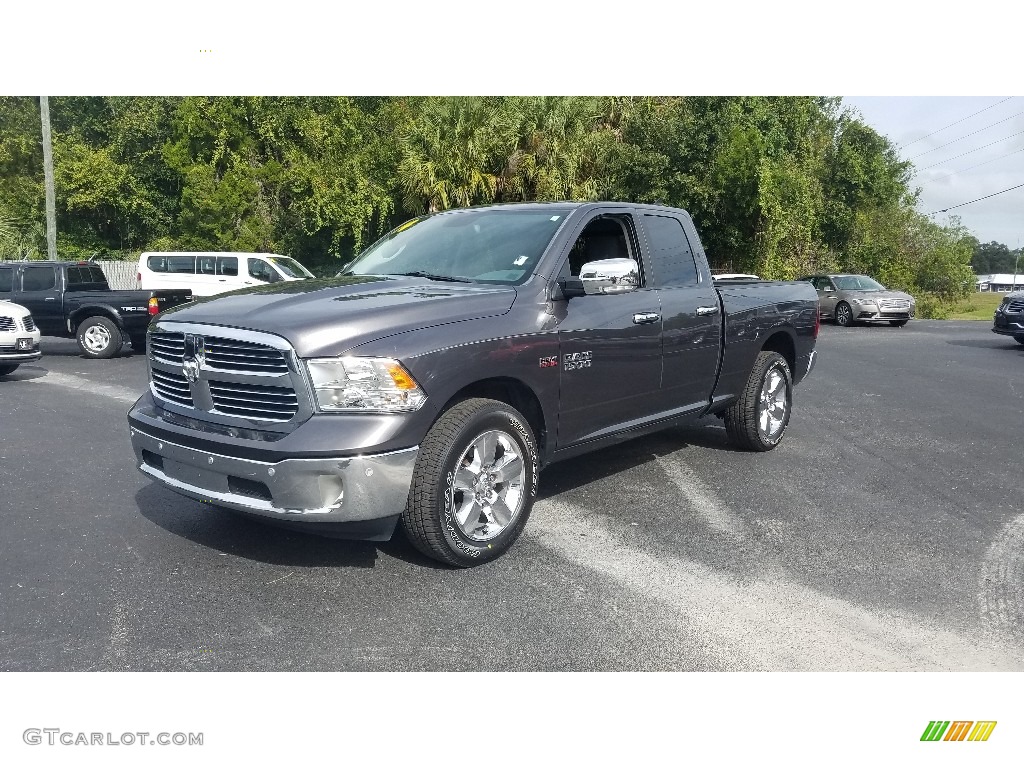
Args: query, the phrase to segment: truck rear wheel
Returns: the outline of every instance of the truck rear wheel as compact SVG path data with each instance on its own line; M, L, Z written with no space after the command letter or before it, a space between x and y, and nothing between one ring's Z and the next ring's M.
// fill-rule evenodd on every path
M789 421L792 408L792 377L789 366L784 358L776 352L762 351L757 357L747 382L739 398L725 412L724 417L727 433L732 443L738 447L754 451L768 451L776 447L781 440Z
M79 348L86 357L102 359L112 358L119 352L123 344L123 339L121 331L115 323L107 317L95 316L85 320L78 325L77 338Z
M473 398L458 403L442 415L428 432L421 445L408 500L402 519L406 535L416 548L429 557L454 566L471 567L498 557L514 543L526 525L536 493L538 470L536 440L526 419L515 408L496 400Z

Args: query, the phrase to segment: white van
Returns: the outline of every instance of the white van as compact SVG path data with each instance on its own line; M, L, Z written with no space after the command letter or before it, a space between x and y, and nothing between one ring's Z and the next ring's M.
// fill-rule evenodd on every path
M255 285L311 278L315 277L306 268L292 258L275 254L224 252L143 252L140 257L137 276L138 287L144 290L167 289L191 289L193 296L208 296Z

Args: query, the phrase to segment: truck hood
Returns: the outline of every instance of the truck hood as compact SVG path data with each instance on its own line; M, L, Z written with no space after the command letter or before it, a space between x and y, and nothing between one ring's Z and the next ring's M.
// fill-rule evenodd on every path
M160 321L200 323L267 332L287 338L301 358L339 355L356 346L407 331L508 313L516 296L514 288L507 286L437 282L422 278L372 276L353 276L341 278L293 281L257 287L197 300L162 313Z

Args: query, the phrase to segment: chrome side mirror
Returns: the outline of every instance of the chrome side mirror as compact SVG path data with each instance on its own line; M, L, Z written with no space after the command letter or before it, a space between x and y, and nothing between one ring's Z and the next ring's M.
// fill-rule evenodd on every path
M639 275L637 262L627 258L612 258L585 263L579 273L586 295L616 294L634 291L639 287Z

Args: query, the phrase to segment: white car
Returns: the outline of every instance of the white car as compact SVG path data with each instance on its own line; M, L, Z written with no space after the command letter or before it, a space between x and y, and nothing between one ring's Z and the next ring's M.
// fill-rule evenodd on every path
M18 304L0 300L0 377L14 372L22 363L37 361L41 356L40 345L40 332L36 326L29 310Z
M256 285L313 278L312 273L294 259L276 254L228 252L143 252L140 257L137 274L138 288L145 290L170 289L190 289L193 296L209 296Z

